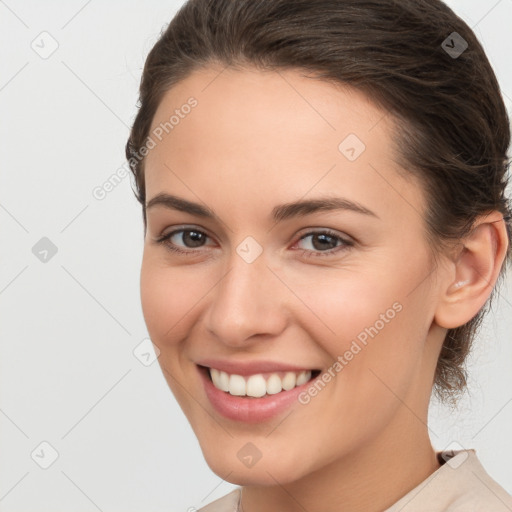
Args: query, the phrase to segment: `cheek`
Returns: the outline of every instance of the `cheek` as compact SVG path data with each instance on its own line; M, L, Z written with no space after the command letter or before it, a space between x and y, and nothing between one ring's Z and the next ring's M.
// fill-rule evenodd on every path
M325 426L327 438L340 439L348 446L364 442L374 436L389 422L408 393L421 366L423 343L421 323L415 322L421 315L421 307L407 299L405 294L400 295L398 289L359 280L360 293L355 293L346 286L341 285L327 295L319 293L317 304L323 304L319 315L334 332L327 335L324 326L309 330L330 356L332 364L325 369L325 392L322 385L308 391L310 403L304 407L310 412L304 420L304 429L316 429L319 421ZM325 457L331 457L332 453L326 448ZM326 407L326 400L333 407Z
M158 362L165 378L172 392L180 406L188 417L193 413L193 407L190 400L190 391L186 391L183 384L189 376L184 375L183 371L187 366L188 362L184 350L184 342L193 326L195 320L191 311L202 295L199 280L190 280L188 274L181 268L172 268L163 262L161 257L158 258L148 252L144 254L141 269L140 282L141 302L143 314L147 329L151 339L160 351Z
M201 296L200 280L188 277L188 272L180 268L171 268L159 259L145 253L142 262L140 281L141 305L148 332L155 343L163 346L179 339L184 332L190 322L190 313Z
M420 349L427 326L429 313L426 297L421 287L412 293L418 283L422 281L428 270L428 265L423 255L403 261L403 255L396 251L387 251L379 261L374 261L363 269L341 275L334 285L329 287L328 294L322 299L322 293L318 293L317 301L321 301L328 315L326 320L336 333L336 338L344 341L338 350L346 350L353 341L357 341L362 347L374 346L376 354L383 361L390 358L389 354L385 354L386 350L412 352L416 353Z
M337 356L349 347L352 340L359 340L361 344L375 336L383 337L382 333L391 330L392 325L396 323L404 309L403 296L395 282L388 283L380 276L375 276L368 272L341 273L337 276L332 275L325 281L328 285L311 286L312 283L305 283L303 291L296 290L303 298L314 316L308 315L311 319L310 330L314 330L315 339L323 339L331 349L327 352Z
M358 399L353 405L361 404L375 393L375 388L380 388L384 394L389 393L377 377L381 377L398 394L404 394L420 364L426 335L428 331L428 311L421 290L411 294L412 283L418 282L423 270L419 261L418 266L409 272L392 271L391 264L385 269L370 269L365 273L353 272L342 275L337 279L331 278L328 287L310 288L306 303L315 305L315 317L308 315L310 335L320 343L333 362L339 361L332 371L336 376L333 381L343 381L342 387L334 386L342 393Z

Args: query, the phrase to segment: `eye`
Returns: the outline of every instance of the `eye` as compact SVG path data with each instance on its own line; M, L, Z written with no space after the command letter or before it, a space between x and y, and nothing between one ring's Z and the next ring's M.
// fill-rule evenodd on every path
M199 252L193 250L204 246L206 240L210 238L207 234L197 229L189 228L187 229L183 229L175 230L161 236L155 240L158 243L163 245L168 249L175 252L190 255ZM185 249L180 249L180 242ZM187 249L193 249L191 250L185 250Z
M304 250L302 250L302 255L307 257L328 256L332 255L341 251L346 250L355 244L351 241L340 236L336 233L330 230L319 231L309 232L301 237L297 244L301 242L309 239L309 241L302 245L309 246Z

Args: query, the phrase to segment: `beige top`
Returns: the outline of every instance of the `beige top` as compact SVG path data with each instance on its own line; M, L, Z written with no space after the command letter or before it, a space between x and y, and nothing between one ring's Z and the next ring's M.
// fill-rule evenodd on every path
M478 459L474 449L465 450L438 452L437 456L442 466L421 483L383 512L512 512L512 496L505 491L497 482L490 477ZM238 505L241 495L239 486L228 494L198 510L198 512L238 512Z

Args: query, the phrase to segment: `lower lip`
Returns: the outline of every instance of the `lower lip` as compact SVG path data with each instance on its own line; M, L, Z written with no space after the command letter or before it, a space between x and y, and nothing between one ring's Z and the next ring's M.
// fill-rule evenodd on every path
M259 423L270 419L284 412L294 403L298 403L298 396L313 383L316 378L312 379L305 383L290 390L271 395L266 395L261 398L236 396L218 389L214 386L209 376L209 370L198 366L199 373L203 382L205 391L207 396L215 410L226 418L236 421L248 423Z

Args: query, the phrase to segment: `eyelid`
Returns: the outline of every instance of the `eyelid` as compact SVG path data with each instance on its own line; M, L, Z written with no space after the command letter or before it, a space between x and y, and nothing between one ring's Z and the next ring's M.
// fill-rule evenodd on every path
M321 234L325 233L339 238L349 243L349 242L356 243L356 239L349 235L344 232L341 232L335 229L326 227L318 226L310 226L303 229L299 231L300 232L296 235L300 240L305 236L318 233Z
M166 231L165 229L155 238L159 239L171 236L177 232L186 231L196 231L206 235L208 238L213 239L214 237L210 235L209 230L201 226L190 224L185 224L181 225L176 225Z

